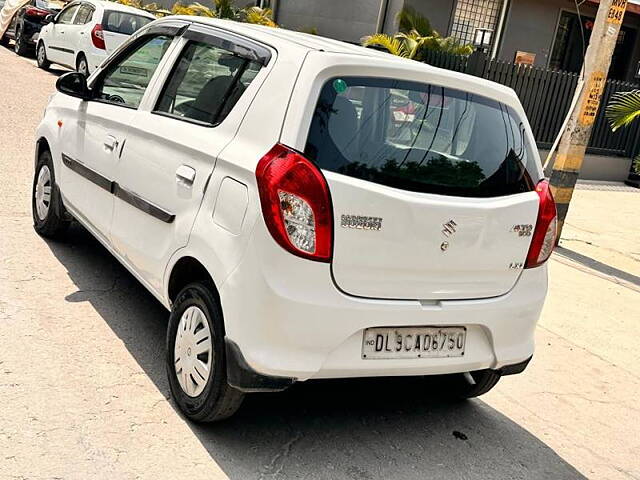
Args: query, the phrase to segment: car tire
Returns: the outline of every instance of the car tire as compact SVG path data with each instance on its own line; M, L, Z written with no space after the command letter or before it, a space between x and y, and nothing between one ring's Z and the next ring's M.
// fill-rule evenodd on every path
M9 38L5 33L0 39L0 45L6 47L8 47L10 42Z
M22 34L22 30L18 28L16 31L14 42L14 51L17 55L22 56L26 56L28 51L28 47L27 43Z
M497 384L501 377L501 373L494 370L487 369L485 370L474 371L467 374L459 374L449 375L447 379L447 385L445 389L450 397L460 400L474 398L482 395L488 392Z
M168 326L166 348L166 367L171 391L174 399L183 413L190 419L197 422L214 422L228 418L238 410L244 397L243 393L230 386L227 381L225 354L224 329L221 309L211 286L201 283L193 283L186 286L177 296L172 308Z
M56 185L55 178L54 167L50 151L45 151L40 154L35 171L32 193L32 211L34 228L39 235L53 239L60 239L67 229L70 223L70 216L67 212L62 202L59 190Z
M80 53L77 58L76 65L76 71L82 74L85 78L89 76L89 69L87 60L84 54Z
M36 50L36 54L37 64L40 69L48 70L51 64L48 60L46 56L46 49L42 41L38 43Z

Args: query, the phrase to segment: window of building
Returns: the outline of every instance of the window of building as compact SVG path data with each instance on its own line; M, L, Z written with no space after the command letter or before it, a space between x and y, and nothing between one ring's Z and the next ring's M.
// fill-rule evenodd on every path
M451 35L466 44L473 44L477 29L489 30L492 32L489 43L489 48L493 48L494 39L504 0L457 0L454 13Z
M567 11L562 11L559 21L552 52L549 63L549 68L577 73L582 69L584 50L583 52L582 30L585 36L584 43L584 49L588 45L594 23L594 18L583 16L579 18L577 14ZM637 30L623 26L620 31L612 58L611 67L609 71L609 78L624 80L628 78L629 63L632 56ZM580 18L583 24L581 29Z

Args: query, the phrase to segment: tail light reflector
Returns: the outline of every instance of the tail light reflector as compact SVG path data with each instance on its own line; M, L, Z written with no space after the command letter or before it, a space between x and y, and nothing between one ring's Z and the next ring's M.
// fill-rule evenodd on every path
M93 28L91 32L91 39L94 46L99 49L105 50L106 48L104 38L103 30L101 24L96 24Z
M264 220L273 238L286 250L300 257L322 262L330 262L332 253L333 231L333 217L329 190L325 177L315 165L299 153L281 144L277 144L259 161L256 171L256 175Z
M35 7L29 7L25 9L25 14L26 16L37 17L43 17L47 16L50 12L47 10L42 9Z
M555 246L557 230L557 218L556 205L552 195L548 181L542 180L536 185L536 192L539 197L539 207L537 219L531 243L524 268L532 268L541 265L548 260Z

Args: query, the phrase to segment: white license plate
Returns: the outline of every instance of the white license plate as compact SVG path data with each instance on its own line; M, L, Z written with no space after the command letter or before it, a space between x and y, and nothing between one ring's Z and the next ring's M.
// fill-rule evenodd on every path
M394 359L456 357L464 355L466 339L466 327L401 327L399 328L374 328L366 329L363 334L362 359Z

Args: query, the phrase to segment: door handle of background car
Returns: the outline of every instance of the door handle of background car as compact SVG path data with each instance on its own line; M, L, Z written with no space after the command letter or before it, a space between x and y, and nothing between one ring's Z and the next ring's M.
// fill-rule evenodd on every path
M105 138L104 145L105 149L112 151L114 151L117 147L119 142L118 141L113 135L107 135L106 140Z
M182 165L177 168L176 173L176 182L181 185L188 187L192 187L196 175L196 171L191 167L187 165Z

